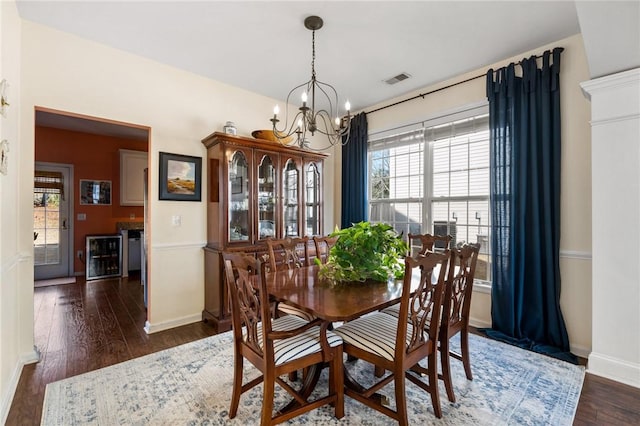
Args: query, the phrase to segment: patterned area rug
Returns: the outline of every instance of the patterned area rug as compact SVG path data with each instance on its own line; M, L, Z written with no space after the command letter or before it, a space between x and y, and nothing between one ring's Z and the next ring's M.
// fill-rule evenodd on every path
M259 421L263 386L258 386L241 397L238 415L233 421L227 418L231 393L233 357L231 333L224 333L47 385L41 425L124 425L257 425ZM449 403L441 381L440 392L443 415L441 421L435 418L428 395L411 383L407 382L409 424L420 425L572 425L584 377L584 368L472 334L470 340L474 381L467 381L461 362L452 359L453 380L457 403ZM331 407L324 407L292 420L288 424L336 425L383 425L394 424L389 418L345 396L345 416L341 421L334 419ZM373 377L373 366L360 361L346 363L351 374L364 384ZM287 394L276 386L276 406L288 401ZM257 376L257 371L245 361L245 380ZM318 389L326 389L327 379L325 370L318 385ZM382 390L393 401L393 385Z

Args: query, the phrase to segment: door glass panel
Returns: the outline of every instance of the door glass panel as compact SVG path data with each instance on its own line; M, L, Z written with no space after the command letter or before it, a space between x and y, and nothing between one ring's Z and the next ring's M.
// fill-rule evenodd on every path
M249 201L248 180L249 172L247 159L242 152L236 151L229 162L229 186L228 190L229 198L229 214L228 233L230 241L245 241L249 240L250 231L249 222Z
M320 212L319 211L320 206L319 202L320 178L317 166L313 163L308 166L306 173L306 180L305 184L306 190L306 197L305 201L306 205L306 229L305 231L308 236L320 234L319 225Z
M283 197L285 236L299 236L298 225L298 202L299 198L298 191L298 171L295 164L292 160L288 160L283 171Z
M272 160L269 155L264 155L261 160L258 170L258 211L259 215L258 238L262 239L276 236L275 197L275 168Z
M43 265L58 264L60 261L60 232L59 228L60 206L60 193L51 189L47 190L54 193L43 192L36 188L34 192L33 204L34 208L34 265Z

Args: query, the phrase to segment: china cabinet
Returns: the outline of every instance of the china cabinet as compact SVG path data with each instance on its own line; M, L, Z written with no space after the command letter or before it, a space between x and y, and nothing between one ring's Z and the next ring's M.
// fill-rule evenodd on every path
M209 321L220 331L228 330L230 326L230 315L226 285L223 279L223 266L221 256L223 250L252 252L260 255L266 252L266 238L277 238L322 234L322 166L327 154L314 152L265 140L238 136L217 132L201 140L207 149L208 181L209 193L207 197L207 245L205 249L205 306L202 320Z

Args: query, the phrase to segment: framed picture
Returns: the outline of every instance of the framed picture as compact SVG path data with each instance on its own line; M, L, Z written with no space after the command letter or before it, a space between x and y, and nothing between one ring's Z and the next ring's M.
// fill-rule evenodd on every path
M111 205L111 193L112 185L111 181L101 180L86 180L80 179L80 205Z
M159 200L166 200L191 201L201 201L201 189L202 161L201 157L197 157L161 152L159 154Z
M241 175L231 180L231 193L234 194L239 194L243 192L242 179Z

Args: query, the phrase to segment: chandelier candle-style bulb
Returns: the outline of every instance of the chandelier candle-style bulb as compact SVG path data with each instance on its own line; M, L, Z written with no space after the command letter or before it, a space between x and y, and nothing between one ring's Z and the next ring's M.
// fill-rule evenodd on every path
M323 27L323 20L317 16L309 16L304 20L304 24L307 29L312 31L311 79L293 88L287 96L285 106L285 117L282 121L284 128L278 128L278 117L279 111L278 107L274 108L274 116L270 120L273 125L273 132L281 143L285 144L285 140L296 133L297 138L296 144L301 148L311 148L307 139L307 131L313 136L317 132L327 137L329 143L329 147L317 149L322 150L327 149L339 143L343 145L347 143L349 139L351 119L350 111L351 107L348 100L344 105L346 113L342 113L339 108L338 95L334 87L317 79L315 68L315 32ZM297 96L301 99L302 105L295 114L289 112L289 107Z

